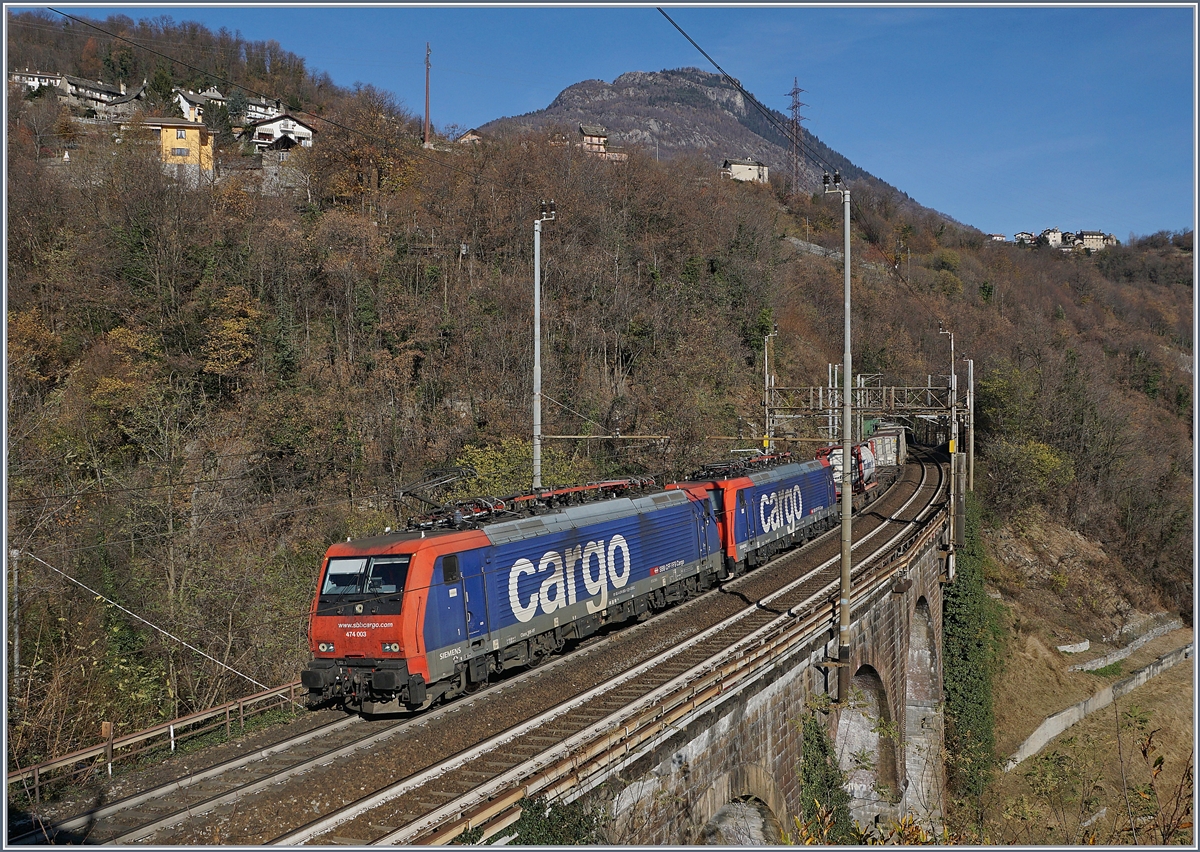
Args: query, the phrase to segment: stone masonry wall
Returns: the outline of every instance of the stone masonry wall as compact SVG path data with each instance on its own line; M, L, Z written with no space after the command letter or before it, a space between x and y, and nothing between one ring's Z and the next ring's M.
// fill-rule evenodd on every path
M819 664L837 656L837 629L833 624L826 633L791 654L759 678L725 694L640 752L631 755L603 786L586 795L603 799L614 814L611 842L649 845L697 843L707 824L725 804L750 796L764 803L787 831L799 809L799 770L802 759L800 721L807 699L837 693L837 669ZM854 816L861 822L898 816L901 810L914 810L924 817L934 813L941 800L941 610L940 564L935 542L911 564L911 588L895 594L890 583L852 613L851 671L876 674L879 690L875 703L896 736L879 739L876 767L896 785L881 795L870 794L855 801ZM839 709L825 717L836 742L837 725L847 723L855 709ZM917 650L910 654L915 635Z

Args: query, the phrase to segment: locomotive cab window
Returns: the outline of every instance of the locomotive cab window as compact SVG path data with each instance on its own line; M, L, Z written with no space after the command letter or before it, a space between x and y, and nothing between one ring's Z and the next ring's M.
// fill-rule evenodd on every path
M321 593L322 598L332 597L398 594L402 592L410 559L409 555L397 556L390 555L371 557L330 557Z
M723 491L719 489L710 489L707 491L709 506L714 516L720 516L724 511Z
M461 578L459 568L457 555L449 555L442 558L443 581L448 584L458 582Z
M321 594L330 595L353 594L358 590L361 574L369 559L365 558L330 558Z
M402 591L409 560L409 556L399 557L378 558L373 559L367 580L367 592L374 594L395 594Z

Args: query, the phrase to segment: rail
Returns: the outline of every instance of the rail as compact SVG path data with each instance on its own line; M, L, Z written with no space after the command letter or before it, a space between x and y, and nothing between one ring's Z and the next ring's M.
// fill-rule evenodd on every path
M482 827L487 838L520 817L519 800L540 796L554 800L581 786L587 788L599 784L613 766L625 762L669 731L680 720L721 695L731 692L799 647L826 632L832 634L837 615L834 589L826 588L823 600L802 614L794 611L732 646L696 673L686 674L630 705L624 712L602 720L501 777L501 790L492 789L490 797L470 803L455 800L412 824L391 833L377 843L447 844L468 830ZM933 545L947 520L944 507L925 519L880 565L859 578L850 605L859 605L906 573L912 559Z
M167 744L173 753L179 742L224 726L226 735L231 735L235 716L243 733L246 719L296 701L296 693L300 686L299 680L287 684L195 713L137 732L118 737L111 736L102 744L86 748L28 767L10 772L7 777L8 785L27 781L26 788L36 803L40 803L42 791L51 782L68 778L85 777L104 766L111 776L113 763L118 760L126 760Z

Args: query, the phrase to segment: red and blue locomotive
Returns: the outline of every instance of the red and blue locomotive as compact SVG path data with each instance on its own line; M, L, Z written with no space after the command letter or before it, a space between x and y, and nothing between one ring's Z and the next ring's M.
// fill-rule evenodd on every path
M333 544L328 550L311 610L309 636L313 659L301 676L312 704L332 702L366 713L423 709L436 701L480 688L494 672L535 665L570 642L617 623L633 620L702 592L835 524L836 492L830 467L819 462L796 463L785 455L760 457L730 466L709 468L687 481L655 490L651 481L619 480L505 500L476 501L455 506L402 532Z

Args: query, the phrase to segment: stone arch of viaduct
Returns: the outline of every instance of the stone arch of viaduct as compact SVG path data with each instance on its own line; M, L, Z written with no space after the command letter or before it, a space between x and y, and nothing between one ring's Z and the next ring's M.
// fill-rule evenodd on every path
M613 816L611 841L643 844L695 844L712 837L712 821L732 803L749 803L788 831L800 809L799 771L803 757L800 721L811 699L836 695L838 671L824 663L838 655L835 624L757 677L693 713L643 750L630 756L603 784L585 795L603 800ZM858 604L852 612L851 664L853 673L850 700L821 715L836 746L852 797L852 814L861 824L910 812L938 821L942 796L942 599L940 546L946 544L944 535L931 541L910 563L908 588L889 583Z

